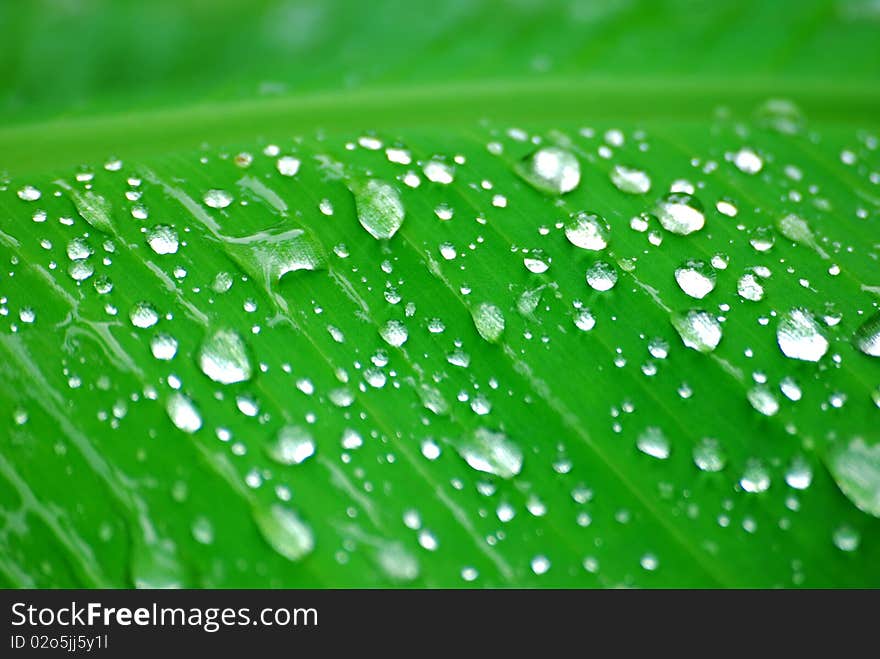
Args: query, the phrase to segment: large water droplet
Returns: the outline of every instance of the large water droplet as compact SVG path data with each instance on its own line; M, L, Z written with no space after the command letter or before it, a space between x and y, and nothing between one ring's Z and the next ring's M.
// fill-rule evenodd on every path
M204 374L216 382L223 384L230 384L249 380L252 374L252 368L246 344L240 334L234 330L227 328L219 328L208 335L201 345L198 356L199 365Z
M547 194L557 195L568 193L577 187L581 179L580 165L576 157L567 150L556 147L546 147L538 150L527 157L517 165L516 170L521 177L535 188Z
M476 430L469 436L457 442L455 448L462 458L475 470L496 475L505 479L510 479L520 473L523 462L523 455L521 449L502 432L497 432L481 427Z
M316 448L315 441L311 433L306 429L300 426L284 426L279 431L273 443L268 446L267 450L268 456L281 465L298 465L314 455Z
M261 506L255 506L253 510L253 517L261 533L270 546L279 554L290 561L299 561L313 551L315 544L313 532L307 524L299 518L297 514L279 504L273 504L267 507Z
M399 320L392 319L386 322L380 329L380 336L390 345L396 347L402 346L408 340L408 331L405 325Z
M582 249L597 251L605 249L608 245L610 230L608 223L603 217L595 213L587 212L578 212L566 222L564 231L569 242Z
M280 280L285 274L301 270L311 271L322 267L326 261L322 247L311 234L301 229L290 229L282 232L267 231L240 238L225 237L224 241L230 254L248 272L255 277L261 278L267 287Z
M880 517L880 444L870 446L861 438L854 438L846 444L835 445L830 448L827 463L834 480L840 489L855 506L864 512L875 517Z
M880 312L876 312L862 324L854 334L854 341L856 346L860 351L869 356L880 357Z
M148 302L141 301L135 304L131 309L129 315L132 325L139 328L148 328L156 324L159 318L158 314L154 307Z
M611 264L605 261L597 261L586 271L586 280L588 285L595 290L601 292L608 291L616 285L618 278L618 274L616 268Z
M825 337L818 323L809 311L801 308L795 308L782 315L777 326L777 342L784 355L790 358L806 361L817 362L824 356L828 349L829 343Z
M702 229L706 223L701 203L695 198L690 195L682 193L670 193L659 203L657 216L661 224L666 230L679 235L687 235Z
M505 319L502 310L495 305L488 303L481 303L474 309L473 316L474 323L477 330L481 337L488 342L495 343L499 341L504 330L505 326Z
M673 325L678 332L685 346L704 353L713 351L718 345L722 338L722 328L716 317L705 311L696 309L674 315L671 320Z
M348 184L355 199L358 219L361 225L376 239L389 239L398 231L404 221L404 208L398 192L395 188L386 182L375 179L371 179L364 181L353 181Z

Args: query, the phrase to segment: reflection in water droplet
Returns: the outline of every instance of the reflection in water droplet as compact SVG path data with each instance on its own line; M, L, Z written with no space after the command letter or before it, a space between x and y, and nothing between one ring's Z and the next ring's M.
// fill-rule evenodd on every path
M660 223L667 231L680 235L687 235L702 229L705 224L705 218L701 204L697 199L688 194L680 193L670 193L658 204L657 215Z
M157 311L150 303L141 301L135 304L130 311L129 315L132 325L139 328L147 328L151 327L157 323L159 318Z
M828 465L836 484L857 508L875 517L880 517L880 445L869 446L862 438L854 438L847 443L833 446L829 452Z
M307 524L301 520L297 514L279 504L274 504L267 506L255 505L253 509L253 517L261 533L270 546L281 556L291 561L299 561L314 550L315 542L313 532Z
M173 424L179 429L189 434L194 433L200 429L202 425L202 419L193 402L186 396L179 392L173 392L168 398L166 405L166 411Z
M829 344L818 323L809 311L801 308L795 308L782 315L779 321L776 332L778 345L785 356L794 359L813 362L819 361L827 352Z
M652 457L662 460L666 459L670 456L671 447L668 439L660 428L651 426L644 429L637 439L637 448L642 452Z
M200 347L198 358L199 365L203 373L216 382L223 384L230 384L249 380L252 374L252 368L246 344L239 333L229 328L219 328L208 335Z
M677 314L672 317L672 324L678 332L685 346L701 352L711 352L717 347L722 338L722 331L720 323L713 315L705 311L696 309Z
M611 171L610 176L612 182L618 190L630 194L645 194L651 190L651 180L647 173L641 170L621 165L615 165Z
M702 299L715 289L716 277L715 270L703 261L691 260L675 270L675 278L682 291L693 298Z
M404 208L398 192L395 188L386 182L375 179L371 179L364 181L353 181L348 185L355 199L358 219L363 228L376 239L389 239L398 231L404 220Z
M862 324L855 333L854 338L856 347L863 353L870 356L880 357L880 312L876 312Z
M474 469L478 471L493 474L505 479L510 479L519 474L523 463L523 455L521 449L502 432L496 432L481 426L468 436L456 443L455 447L460 456Z
M206 205L212 208L221 209L228 207L232 203L233 199L232 195L224 190L212 189L205 193L203 200Z
M564 231L569 242L580 248L589 250L598 251L605 249L608 244L610 233L609 225L603 217L595 213L587 212L578 212L566 222Z
M315 454L316 447L314 439L310 432L301 426L284 426L279 431L274 442L267 447L267 452L270 458L281 465L299 465Z
M500 339L505 327L505 319L502 310L495 305L488 303L481 303L475 309L473 313L473 320L476 328L481 337L488 342L493 343L497 343Z
M586 279L588 285L595 290L601 292L608 291L616 285L618 278L618 274L616 268L611 264L605 261L597 261L587 270Z
M693 459L695 464L701 471L710 472L718 472L724 469L727 463L727 458L726 453L718 440L713 438L706 437L699 440L693 449Z
M288 273L302 270L311 271L322 267L325 262L323 248L311 234L297 228L279 232L266 231L239 238L225 237L224 242L228 251L244 269L254 277L261 278L264 284L268 287L277 282ZM220 284L221 288L227 282L226 278ZM231 277L227 280L231 286Z
M568 151L557 147L546 147L540 149L528 156L516 166L516 172L526 181L538 190L547 194L556 195L568 193L577 187L581 179L580 165L576 157Z

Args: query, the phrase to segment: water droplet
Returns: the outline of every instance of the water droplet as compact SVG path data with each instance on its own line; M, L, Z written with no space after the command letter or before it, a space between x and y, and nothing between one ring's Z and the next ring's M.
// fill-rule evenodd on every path
M455 447L460 456L474 469L478 471L493 474L505 479L512 478L520 473L523 462L523 455L521 449L502 432L496 432L481 426L468 436L456 443Z
M428 180L432 182L447 185L453 182L454 178L452 168L447 164L441 161L435 160L431 160L423 166L423 171Z
M765 416L774 416L779 410L779 402L770 390L765 386L759 385L750 389L747 394L747 398L754 409Z
M538 150L519 163L516 168L517 173L526 181L538 190L547 194L558 195L567 193L575 189L579 184L581 176L580 165L576 157L568 151L557 147L546 147Z
M144 329L154 326L159 320L158 314L154 307L148 302L141 301L135 304L131 309L129 314L130 320L133 326Z
M764 297L764 288L753 273L744 273L739 279L737 283L737 291L740 297L746 300L758 302Z
M209 207L217 209L222 209L227 207L232 203L233 199L231 194L223 190L211 189L204 194L203 201Z
M404 220L404 208L398 192L395 188L386 182L375 179L370 179L364 182L356 181L350 182L350 188L355 199L358 219L363 228L376 239L389 239L398 231Z
M740 480L740 485L745 492L750 493L760 493L765 491L770 487L771 481L769 472L765 466L760 460L752 458L748 460L742 476Z
M645 194L651 190L651 180L647 173L641 170L621 165L615 165L611 171L610 176L612 182L617 189L628 194Z
M198 360L201 371L213 381L223 384L231 384L245 381L250 379L252 374L252 368L246 344L239 333L229 328L219 328L210 333L203 342L199 350Z
M854 341L857 348L863 353L869 356L880 357L880 312L875 312L872 316L865 321L857 330L854 335Z
M191 399L179 392L173 392L168 398L166 405L166 411L173 424L182 431L190 434L194 433L200 429L202 425L202 418Z
M273 443L268 446L267 451L270 458L281 465L299 465L315 454L316 447L314 439L310 432L301 426L284 426L279 431Z
M806 490L812 482L813 474L811 466L803 456L796 456L790 463L785 474L785 480L787 485L793 489L802 490Z
M390 345L396 347L402 346L408 340L408 331L406 327L401 321L392 319L386 322L380 329L380 336Z
M166 361L173 359L176 355L178 347L178 342L172 335L161 333L152 337L150 346L152 354L155 359Z
M283 156L276 161L276 167L279 173L284 176L291 177L296 175L300 168L301 162L298 158L291 156Z
M637 439L637 448L642 452L652 457L662 460L666 459L670 456L671 447L668 439L660 428L651 426L644 429Z
M523 263L527 270L534 274L541 274L545 272L549 269L551 261L550 257L545 254L543 250L539 249L532 249L523 257Z
M697 199L688 194L680 193L670 193L658 204L658 218L661 224L667 231L680 235L687 235L702 229L705 224L705 218L701 204Z
M795 308L782 315L777 326L777 342L783 354L789 358L813 362L819 361L827 352L829 343L822 332L820 326L810 312L801 308Z
M41 191L34 187L30 185L26 185L17 191L17 195L21 200L28 201L34 201L39 200L41 196Z
M82 237L76 237L69 241L66 248L67 257L72 261L76 261L88 258L93 252L91 246Z
M603 217L595 213L585 212L578 212L566 222L564 231L569 242L580 248L589 250L598 251L605 249L608 244L610 233L609 225Z
M473 313L473 318L476 329L482 338L488 342L493 343L497 343L500 339L505 327L505 319L502 311L495 305L488 303L481 303L475 309Z
M840 550L846 552L853 552L858 549L860 542L860 536L859 532L848 524L843 524L835 529L832 535L834 545Z
M704 353L711 352L717 347L722 338L722 329L720 324L714 316L706 311L693 309L686 312L677 314L672 317L672 324L679 334L685 346Z
M589 309L583 308L577 311L575 315L574 322L577 328L585 332L592 330L596 323L595 318Z
M262 280L267 287L281 280L286 274L302 270L313 271L323 266L326 259L321 245L311 234L301 229L291 229L278 232L267 231L240 238L225 237L224 241L231 256L251 275Z
M794 214L789 214L779 219L777 225L783 236L796 243L802 243L811 246L816 246L815 238L809 225L805 220Z
M601 292L608 291L616 285L618 278L618 274L616 268L611 264L605 261L597 261L586 271L586 280L588 285L595 290Z
M756 152L749 148L742 148L734 155L733 160L736 167L742 172L753 175L761 171L763 167L763 161Z
M684 265L675 270L675 278L682 291L693 298L702 299L715 289L716 277L715 270L703 261L690 260Z
M313 551L315 544L313 532L307 524L301 520L297 514L279 504L273 504L267 507L261 506L255 506L253 510L253 517L261 533L270 546L279 554L290 561L299 561Z
M727 463L727 458L726 453L718 440L713 438L705 437L699 440L695 445L693 449L693 459L696 466L702 471L714 473L723 470Z
M178 236L175 230L171 227L167 225L158 225L147 232L147 242L155 253L159 255L172 254L177 253L179 244Z
M540 576L548 572L551 566L550 560L545 555L537 555L531 560L530 565L533 573Z
M880 517L880 445L869 446L862 438L854 438L844 445L840 444L831 447L828 460L829 469L837 485L855 506L864 512L875 517Z

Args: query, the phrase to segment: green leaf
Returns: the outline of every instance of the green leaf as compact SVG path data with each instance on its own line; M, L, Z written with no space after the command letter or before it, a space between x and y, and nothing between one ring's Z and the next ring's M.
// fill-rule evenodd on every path
M0 429L0 584L7 586L370 587L879 586L880 415L877 76L880 54L870 6L814 1L795 11L761 3L609 3L598 8L540 3L443 3L433 12L367 4L338 13L307 4L233 3L214 22L211 8L105 3L73 16L44 16L38 3L3 8L10 87L0 95L0 164L7 172L0 190Z

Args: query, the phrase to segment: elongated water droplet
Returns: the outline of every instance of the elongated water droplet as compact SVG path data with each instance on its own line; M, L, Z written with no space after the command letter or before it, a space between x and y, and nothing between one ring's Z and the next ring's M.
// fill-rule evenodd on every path
M679 334L685 346L704 353L711 352L717 347L722 338L722 328L716 317L705 311L696 309L674 315L672 319L672 324Z
M311 271L323 267L326 260L323 249L320 244L311 234L301 229L291 229L281 232L261 232L248 236L239 238L225 237L224 241L231 256L252 276L261 280L268 287L277 282L286 274L302 270Z
M687 235L702 229L706 223L701 203L695 198L690 195L682 193L671 193L659 202L657 216L661 224L667 231L680 235Z
M606 220L598 214L589 212L578 212L566 222L564 231L569 242L580 248L599 252L607 247L611 230Z
M676 269L675 274L675 278L682 291L693 298L702 299L715 289L716 277L715 270L703 261L692 260Z
M308 430L300 426L284 426L279 431L274 442L268 446L267 451L270 458L281 465L299 465L315 454L316 447L314 438Z
M175 426L182 431L190 434L194 433L200 429L202 425L202 419L200 414L191 399L179 392L173 392L168 398L166 404L166 410L170 419Z
M628 194L645 194L651 190L651 180L647 173L641 170L621 165L615 165L612 169L610 175L611 180L617 189Z
M278 504L273 504L269 506L255 506L253 510L253 517L263 537L278 554L291 561L299 561L314 550L315 542L312 530L295 512Z
M496 475L505 479L512 478L520 473L523 462L523 455L521 449L502 432L497 432L481 427L476 430L469 436L456 443L455 447L460 456L475 470Z
M833 445L829 451L828 464L829 470L839 488L855 506L867 514L880 518L880 444L870 446L861 438L854 438L845 444Z
M516 172L526 181L534 187L545 194L558 195L567 193L575 189L580 182L581 174L579 162L575 156L567 150L556 147L546 147L540 149L528 156L516 166Z
M770 390L765 386L759 385L748 390L747 398L754 409L765 416L774 416L779 410L779 402Z
M231 384L245 381L250 379L252 374L252 368L246 344L239 333L229 328L220 328L215 330L206 337L199 350L198 361L202 372L214 381L223 384Z
M488 342L493 343L497 343L500 339L503 333L505 326L505 319L502 310L495 305L488 303L481 303L475 309L473 313L473 318L476 329L482 338Z
M371 179L364 181L353 181L348 185L355 199L358 219L363 228L376 239L389 239L398 231L404 220L404 208L398 192L395 188L386 182L375 179Z
M777 342L783 354L789 358L813 362L819 361L827 352L829 344L818 323L809 311L801 308L795 308L782 315L777 326Z
M860 351L869 356L880 357L880 312L876 312L862 324L855 333L854 338L855 345Z

